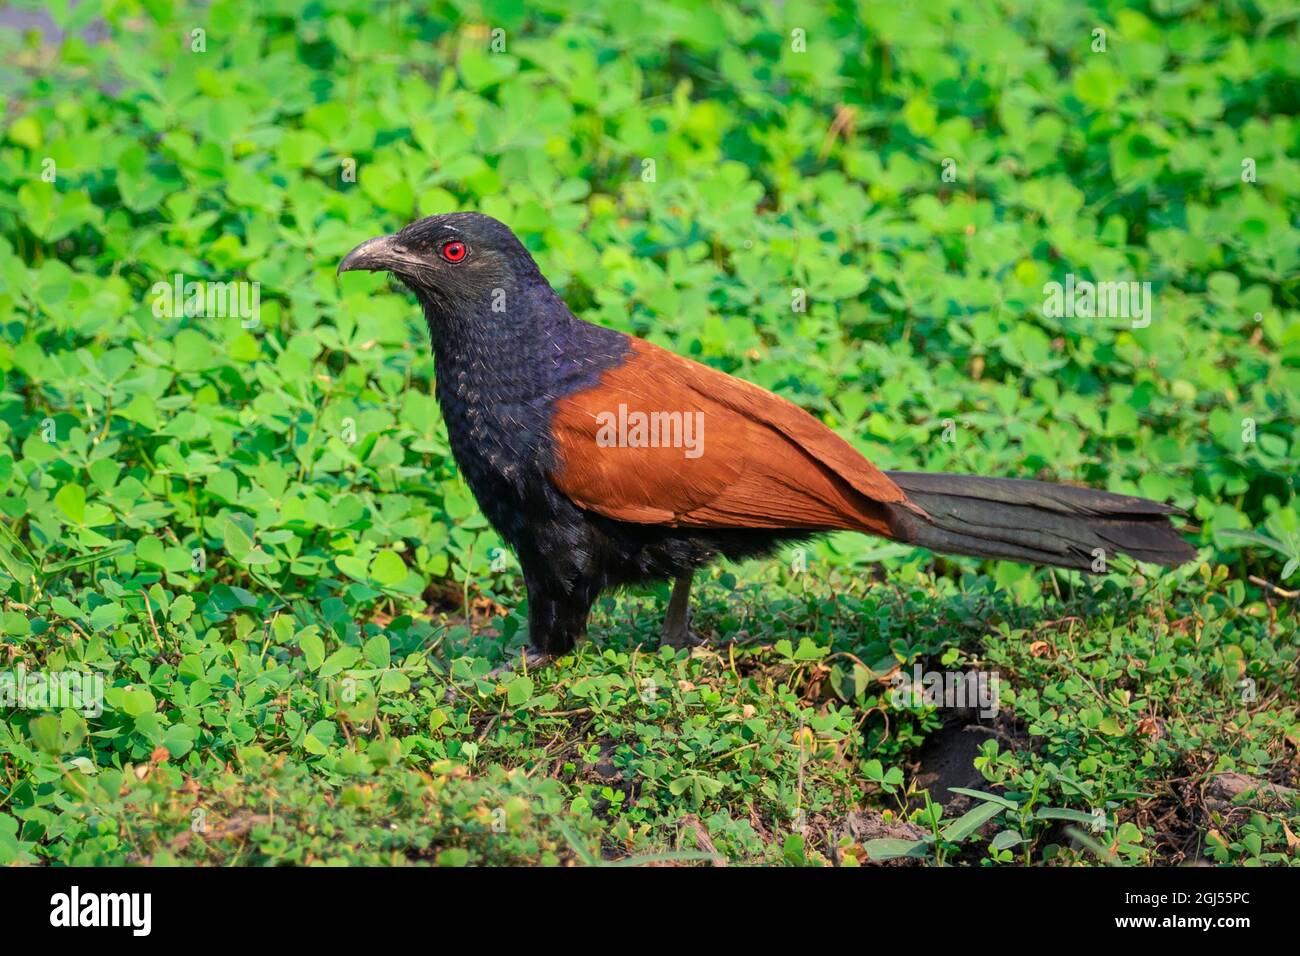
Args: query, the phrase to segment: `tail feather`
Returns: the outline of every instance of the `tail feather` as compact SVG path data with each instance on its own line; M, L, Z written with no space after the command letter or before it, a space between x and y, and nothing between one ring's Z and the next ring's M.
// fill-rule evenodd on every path
M1195 550L1170 522L1170 517L1184 514L1178 509L1145 499L1072 486L1028 480L945 474L890 472L886 473L929 518L895 506L894 525L898 539L943 553L1014 560L1091 571L1100 550L1108 561L1120 553L1140 561L1175 566L1194 558Z

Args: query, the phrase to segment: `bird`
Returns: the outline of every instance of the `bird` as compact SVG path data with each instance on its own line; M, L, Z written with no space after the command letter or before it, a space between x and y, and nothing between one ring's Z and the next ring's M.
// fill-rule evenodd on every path
M1099 572L1120 553L1142 562L1176 567L1197 554L1171 521L1183 511L1149 499L1030 479L880 470L830 427L784 397L634 336L578 318L544 277L530 252L507 225L481 213L457 212L420 218L395 233L363 241L340 261L336 271L388 272L415 295L426 319L435 365L435 391L455 462L484 515L517 557L527 598L527 664L539 665L570 651L585 633L591 608L603 591L657 582L672 582L660 643L677 649L701 642L691 625L690 590L696 570L722 558L734 561L763 556L828 531L855 531L944 553Z

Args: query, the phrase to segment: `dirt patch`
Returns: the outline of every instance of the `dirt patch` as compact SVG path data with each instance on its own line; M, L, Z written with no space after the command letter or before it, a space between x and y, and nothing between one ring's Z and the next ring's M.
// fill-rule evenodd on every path
M1151 843L1155 865L1166 866L1195 865L1200 845L1201 832L1194 820L1195 793L1193 788L1175 784L1166 792L1149 799L1138 800L1134 808L1121 808L1116 814L1117 822L1132 822L1140 828L1151 833Z
M833 861L837 866L843 863L843 854L850 852L862 863L877 866L896 866L919 865L924 861L916 858L898 858L877 861L870 858L863 846L871 840L884 839L895 839L913 841L922 839L925 833L921 828L892 814L868 809L851 813L840 821L832 830L829 845ZM856 846L847 851L840 850L839 844L844 837L848 837Z
M978 753L984 736L969 731L979 729L978 725L949 724L929 738L919 752L912 779L917 789L928 791L932 800L948 808L957 808L971 798L951 792L952 787L977 788L982 781L980 774L974 769L974 761ZM912 801L912 807L924 806L924 800L915 796Z
M1300 800L1300 791L1236 772L1223 772L1212 777L1203 790L1203 804L1206 810L1213 812L1229 813L1244 809L1278 810L1295 808Z
M931 800L944 806L949 817L967 809L971 799L965 795L951 792L953 787L982 790L987 786L982 776L975 768L974 762L985 742L994 736L1013 749L1021 749L1027 746L1027 739L1015 724L1000 715L991 721L980 720L972 711L968 716L957 718L929 737L918 753L912 767L912 781L918 789L928 790ZM908 805L912 809L924 806L924 799L917 797Z
M228 819L209 824L206 829L198 831L206 841L213 842L229 838L238 838L244 836L256 826L271 824L272 818L268 815L264 815L241 812ZM174 837L169 844L170 852L181 853L187 848L196 834L192 830L186 830Z

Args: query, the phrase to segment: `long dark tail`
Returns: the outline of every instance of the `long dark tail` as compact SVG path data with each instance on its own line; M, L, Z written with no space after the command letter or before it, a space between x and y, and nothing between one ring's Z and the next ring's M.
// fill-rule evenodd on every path
M927 511L931 520L897 507L895 532L900 540L943 553L1006 559L1092 571L1101 551L1108 563L1120 552L1140 561L1174 566L1194 558L1196 551L1171 524L1169 516L1185 514L1176 508L1145 499L1039 481L946 474L886 472L917 506Z

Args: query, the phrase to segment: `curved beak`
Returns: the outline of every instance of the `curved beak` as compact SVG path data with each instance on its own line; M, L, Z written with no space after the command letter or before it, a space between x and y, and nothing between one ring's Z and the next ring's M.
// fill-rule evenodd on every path
M396 236L386 235L367 240L356 247L342 259L338 266L336 275L351 271L390 271L401 273L416 265L420 265L420 260L398 244Z

